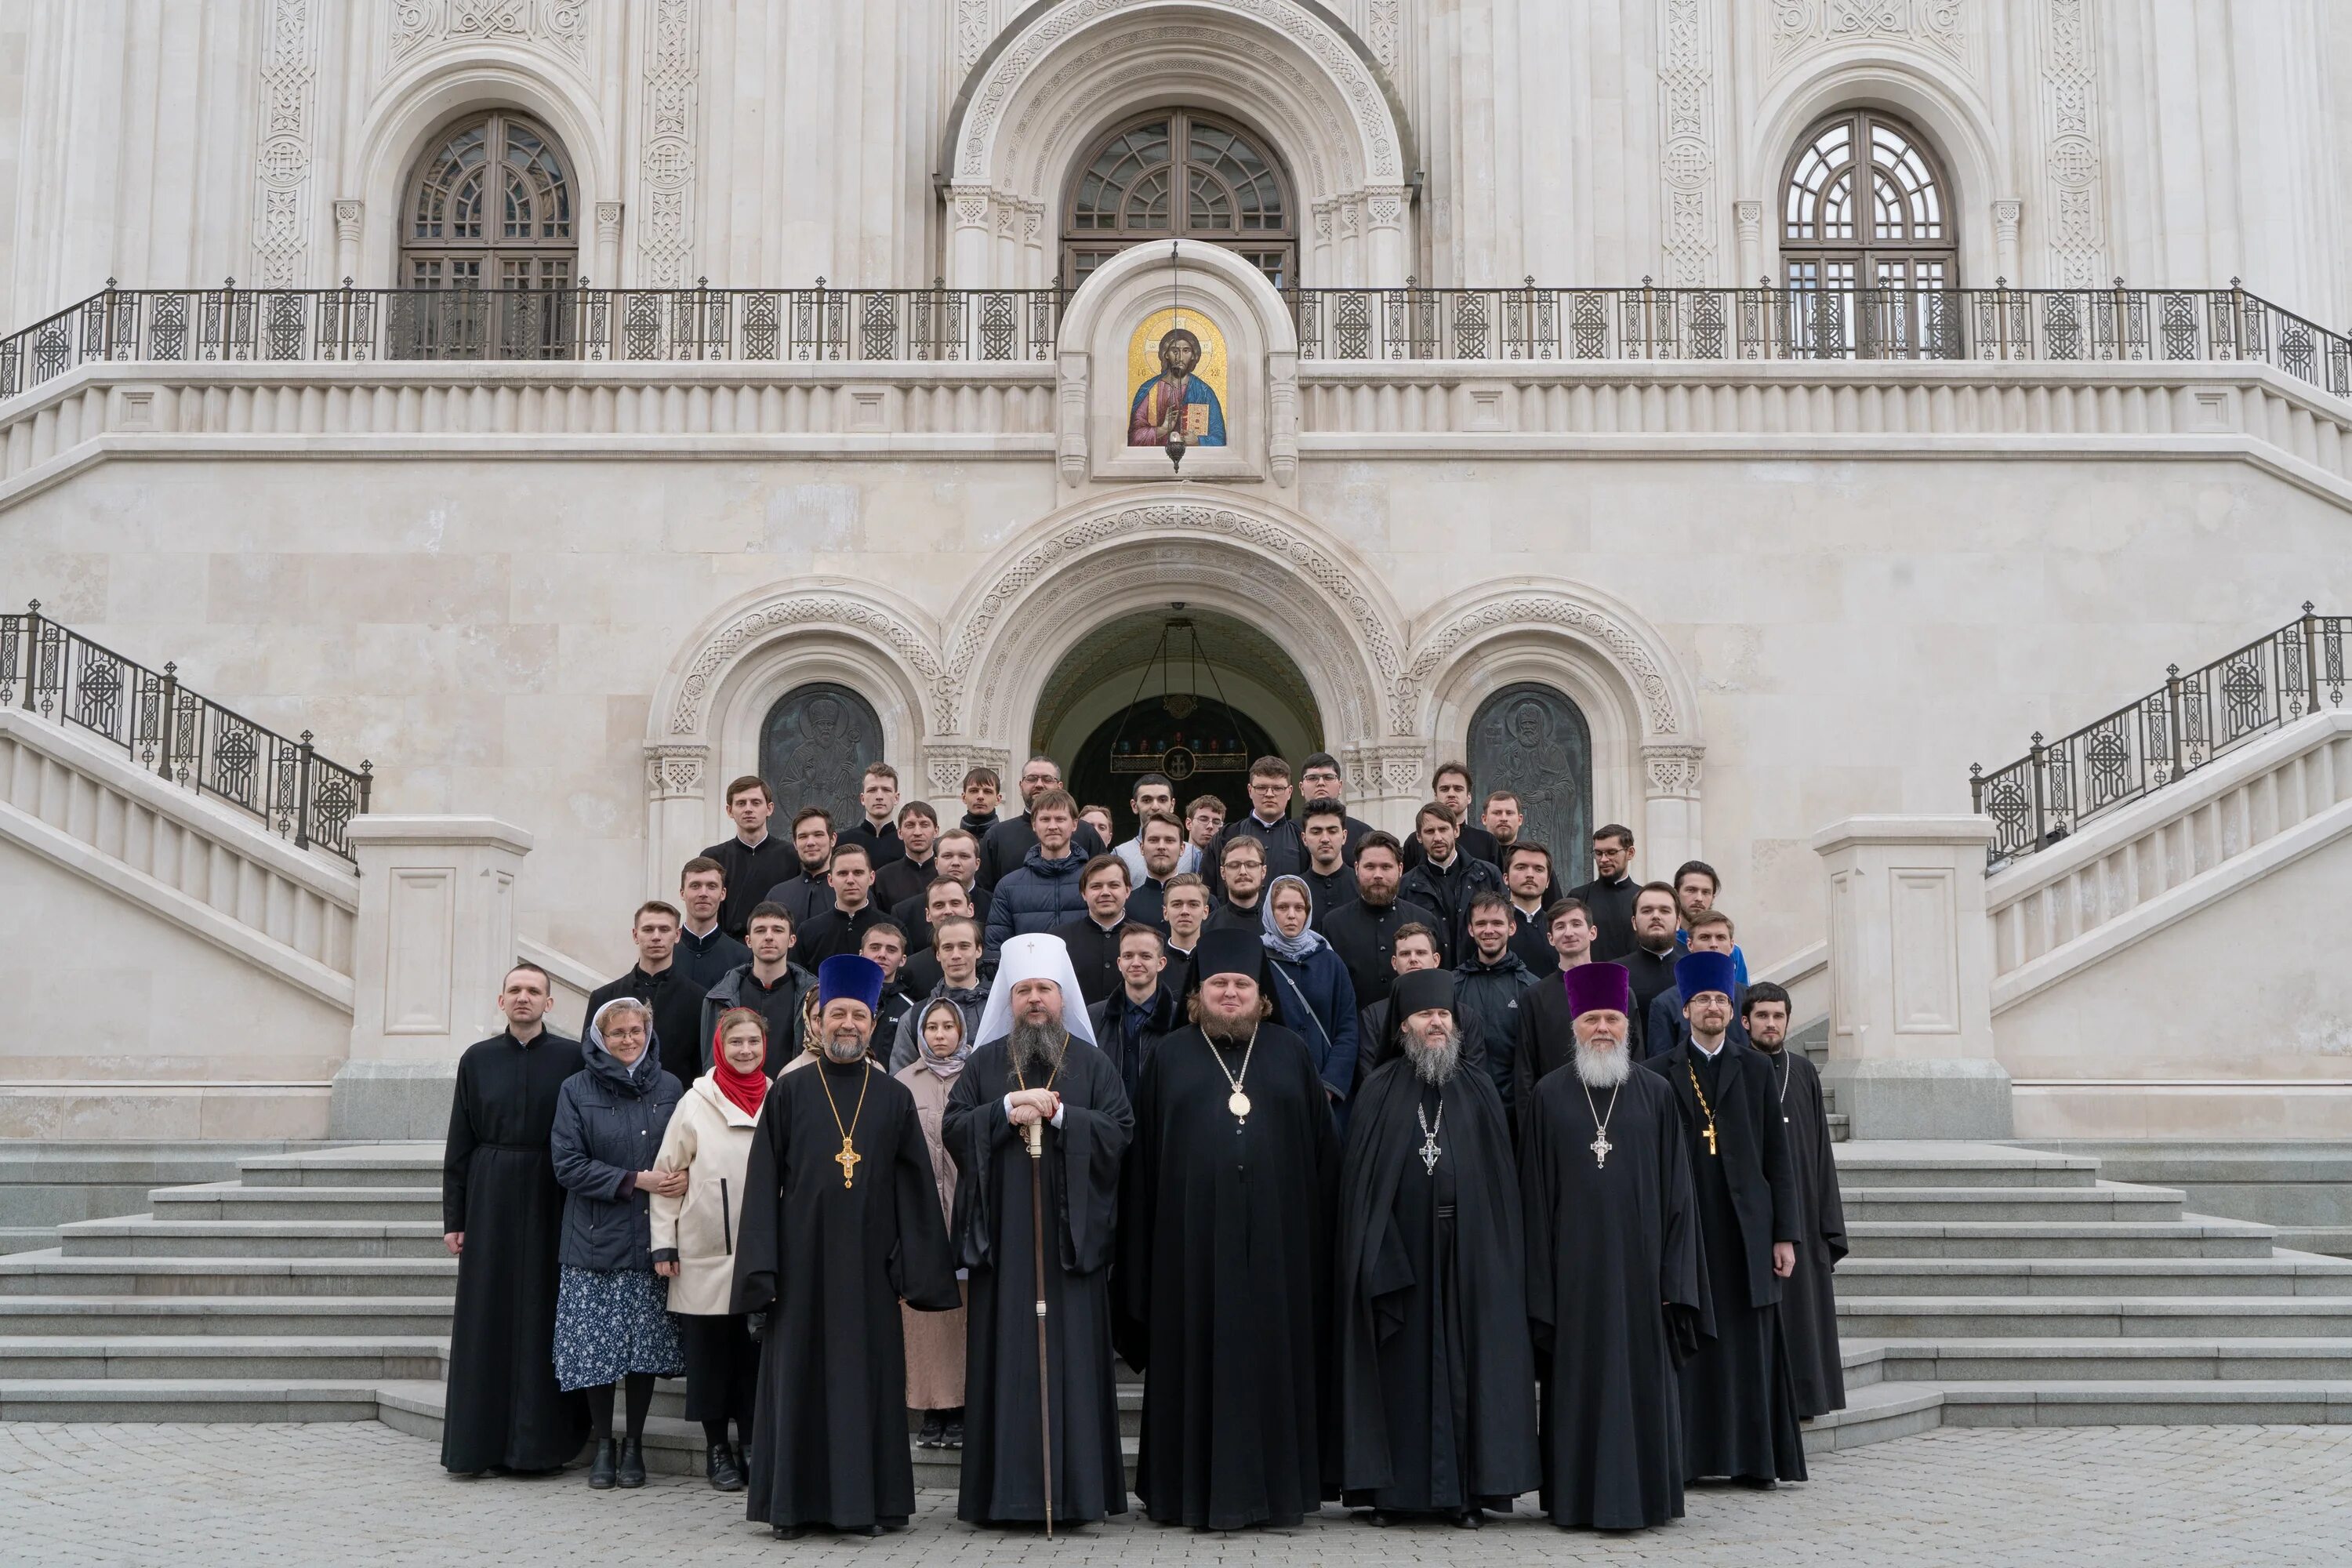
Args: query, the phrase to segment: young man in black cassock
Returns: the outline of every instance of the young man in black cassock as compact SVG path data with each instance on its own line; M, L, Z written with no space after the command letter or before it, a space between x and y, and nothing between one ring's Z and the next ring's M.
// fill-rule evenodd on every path
M1834 1268L1848 1253L1845 1222L1819 1071L1803 1052L1788 1047L1791 1002L1784 988L1768 981L1749 985L1741 1005L1751 1043L1767 1057L1774 1074L1779 1108L1788 1131L1791 1163L1799 1191L1799 1222L1802 1231L1796 1251L1796 1268L1784 1284L1780 1311L1800 1418L1807 1420L1846 1405L1832 1276Z
M1691 1033L1686 1041L1644 1063L1666 1082L1681 1110L1694 1185L1713 1341L1682 1369L1686 1480L1722 1476L1759 1489L1807 1477L1780 1306L1784 1281L1794 1269L1800 1198L1777 1096L1778 1079L1764 1054L1728 1037L1736 982L1733 960L1723 952L1687 953L1675 967Z
M782 1074L763 1101L747 1167L731 1311L751 1313L761 1346L753 1449L749 1457L747 1517L793 1539L819 1525L866 1536L905 1526L916 1502L904 1402L906 1376L900 1300L918 1310L949 1310L961 1305L928 1150L910 1092L867 1056L885 975L876 963L855 954L830 957L819 967L818 1055L810 1069Z
M1213 1530L1299 1523L1325 1497L1327 1460L1338 1458L1324 1430L1330 1320L1330 1233L1339 1152L1329 1098L1304 1039L1275 1020L1264 948L1250 933L1208 931L1193 953L1187 1026L1163 1038L1145 1068L1136 1103L1136 1139L1121 1190L1116 1266L1119 1353L1146 1375L1138 1491L1151 1520Z
M1633 1066L1626 1045L1632 1001L1625 970L1612 963L1587 963L1557 977L1574 1027L1571 1059L1538 1080L1525 1115L1520 1165L1525 1199L1528 1306L1542 1386L1543 1509L1558 1525L1621 1531L1663 1525L1685 1513L1684 1407L1675 1366L1692 1354L1706 1328L1689 1162L1673 1092L1662 1079Z
M1343 1159L1337 1234L1338 1363L1343 1502L1370 1509L1379 1524L1431 1514L1475 1529L1485 1510L1509 1513L1514 1498L1539 1482L1532 1359L1526 1309L1520 1193L1503 1104L1486 1072L1465 1066L1451 973L1433 969L1402 975L1388 998L1399 1016L1402 1053L1357 1089Z
M556 1182L550 1141L561 1085L583 1066L578 1042L551 1034L541 1024L551 1001L550 977L535 965L520 964L506 974L498 1004L509 1025L502 1033L467 1047L459 1059L445 1152L443 1184L445 1245L459 1263L449 1354L442 1462L453 1473L470 1476L496 1468L523 1473L557 1469L581 1453L590 1430L585 1397L559 1391L552 1360L564 1189Z
M1093 1044L1087 1015L1064 943L1050 934L1023 934L1005 942L974 1050L947 1102L943 1140L959 1170L952 1237L969 1278L964 1430L958 1518L978 1525L1038 1521L1047 1517L1040 1411L1036 1210L1044 1213L1045 1363L1053 1407L1051 1517L1056 1524L1090 1522L1128 1510L1111 1335L1109 1269L1119 1170L1134 1130L1118 1068ZM1034 1166L1027 1142L1032 1127L1040 1129Z

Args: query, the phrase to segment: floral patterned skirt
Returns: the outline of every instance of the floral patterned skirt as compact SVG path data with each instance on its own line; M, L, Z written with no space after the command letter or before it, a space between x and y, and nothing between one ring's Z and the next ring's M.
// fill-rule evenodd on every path
M553 1351L554 1367L560 1388L568 1391L611 1384L630 1373L680 1377L686 1367L677 1328L667 1309L667 1283L650 1271L602 1272L566 1265L561 1268Z

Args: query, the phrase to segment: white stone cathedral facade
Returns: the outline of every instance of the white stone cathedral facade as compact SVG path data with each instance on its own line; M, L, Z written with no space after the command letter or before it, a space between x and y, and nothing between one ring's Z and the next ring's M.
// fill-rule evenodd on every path
M1857 815L1970 813L1969 763L2000 764L2298 616L2352 612L2352 11L2322 0L2179 7L2096 0L17 0L0 24L0 585L54 622L372 774L374 815L493 816L530 837L499 930L594 974L625 966L627 910L721 832L725 781L879 755L944 806L967 767L1053 750L1067 765L1231 746L1188 714L1212 698L1234 746L1338 754L1357 814L1406 828L1437 761L1462 755L1535 797L1549 834L1631 824L1645 875L1709 859L1754 969L1798 981L1819 1016L1837 920L1816 834ZM257 1021L226 1066L173 1045L187 990L124 999L96 1051L140 1083L325 1085L343 1063L339 1030L404 1027L367 996L365 920L275 916L151 868L140 873L289 949L263 963L194 912L128 915L60 850L28 850L11 934L27 963L103 984L84 922L260 965L226 996ZM1995 922L1991 1024L1965 969L1891 982L2042 1096L2039 1130L2156 1125L2084 1031L2098 1005L2032 971L2121 870L2093 862L2038 914L1969 892L1935 918ZM2302 999L2325 1026L2275 1036L2265 1080L2324 1082L2352 1037L2352 988L2326 980ZM1181 467L1155 438L1157 348L1172 323L1202 345ZM2124 998L2186 960L2143 932L2098 980ZM2191 1087L2227 1077L2231 1052L2183 1040L2147 1071ZM6 1046L16 1081L68 1085L80 1068L52 1042ZM281 867L288 909L340 897ZM1136 718L1176 678L1188 704ZM419 1037L463 1031L423 1004ZM2218 1000L2184 1032L2234 1026Z

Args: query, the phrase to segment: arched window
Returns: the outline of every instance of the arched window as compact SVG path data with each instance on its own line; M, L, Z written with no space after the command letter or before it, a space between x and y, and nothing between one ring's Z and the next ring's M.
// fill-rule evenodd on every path
M1073 289L1109 257L1136 244L1182 237L1211 240L1232 248L1256 266L1279 289L1294 286L1297 234L1296 211L1285 174L1253 133L1207 114L1164 110L1121 126L1102 139L1081 164L1065 212L1062 282Z
M493 111L467 119L447 130L414 173L404 216L402 286L414 289L480 288L546 289L571 288L575 280L578 251L568 161L555 138L541 125L509 111Z
M1843 110L1815 126L1791 162L1785 185L1780 244L1786 280L1793 288L1935 289L1957 287L1957 240L1948 208L1948 185L1926 141L1906 124L1873 110Z

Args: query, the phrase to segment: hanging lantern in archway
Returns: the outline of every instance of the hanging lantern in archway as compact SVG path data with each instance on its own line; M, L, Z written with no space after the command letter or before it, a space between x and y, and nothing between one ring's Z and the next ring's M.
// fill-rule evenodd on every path
M1110 766L1114 773L1161 773L1179 784L1198 773L1246 772L1252 759L1249 746L1192 618L1173 615L1166 622L1113 739ZM1157 675L1160 698L1156 710L1145 700ZM1203 673L1215 696L1208 702L1199 686Z

